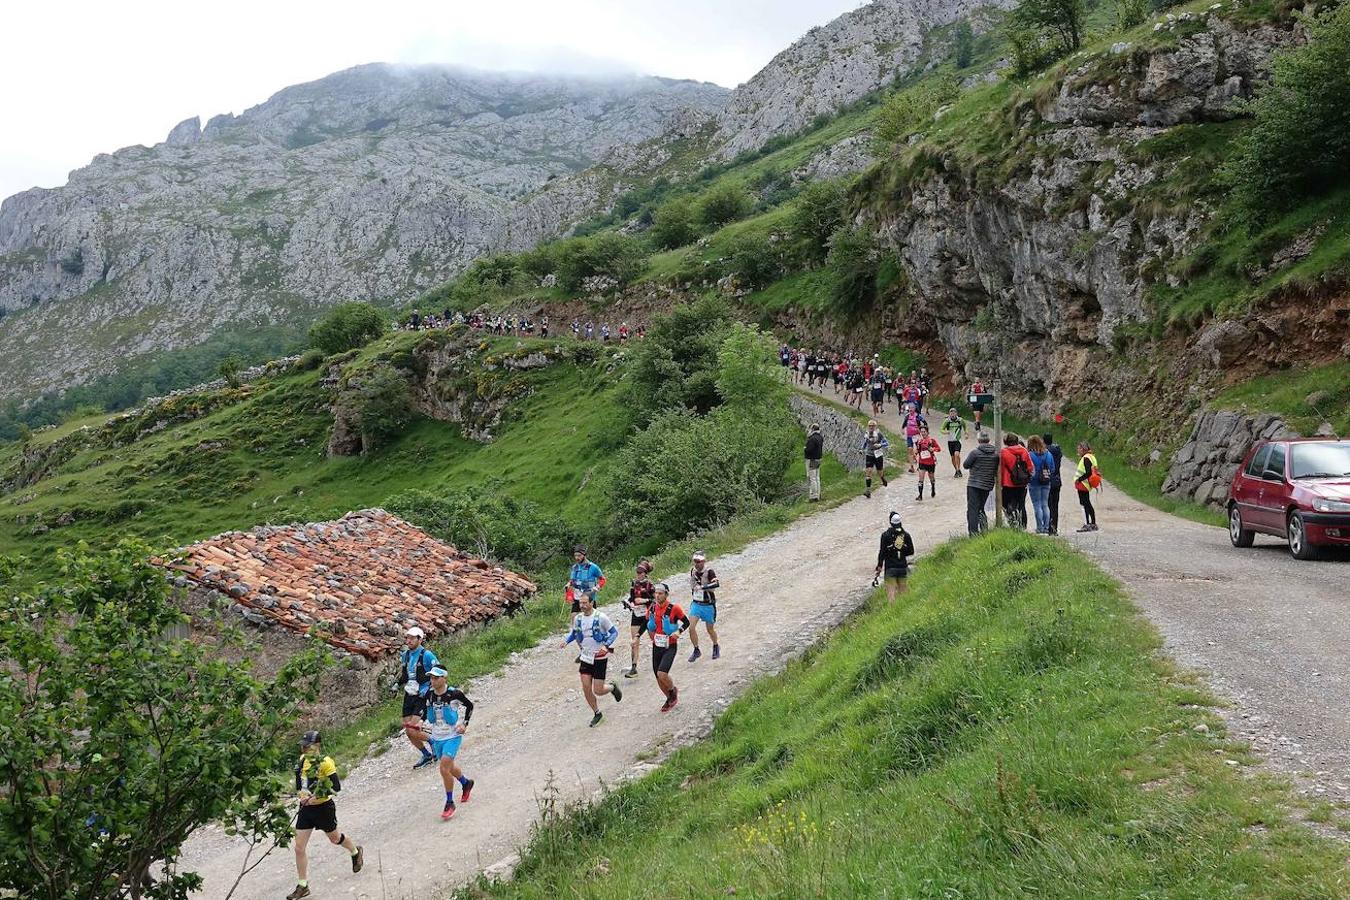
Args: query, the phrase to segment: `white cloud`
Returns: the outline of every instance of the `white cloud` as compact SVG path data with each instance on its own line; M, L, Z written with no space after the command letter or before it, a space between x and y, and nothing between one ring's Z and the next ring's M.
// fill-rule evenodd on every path
M0 198L35 185L56 186L96 153L161 141L175 123L191 116L243 111L286 86L366 62L451 63L482 68L605 74L635 72L710 81L734 87L808 29L862 4L859 0L411 0L300 2L288 0L238 0L224 5L145 0L118 4L48 0L5 10L6 47L0 58L5 127L0 136Z

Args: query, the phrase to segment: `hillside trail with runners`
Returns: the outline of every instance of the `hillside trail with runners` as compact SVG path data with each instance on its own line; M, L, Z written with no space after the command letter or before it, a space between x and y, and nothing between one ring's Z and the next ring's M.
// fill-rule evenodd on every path
M706 735L716 715L758 677L779 669L860 605L870 593L878 540L891 510L899 511L916 544L920 568L925 551L965 530L965 482L940 465L937 498L914 502L916 477L907 473L902 440L892 447L891 486L807 517L735 554L711 560L723 582L718 601L722 659L687 662L691 644L685 637L672 673L680 692L679 706L666 714L650 668L650 644L644 636L638 679L626 679L628 614L616 604L605 608L622 632L610 672L625 690L622 703L600 697L604 721L594 729L577 681L575 650L559 650L560 634L517 656L501 672L461 685L477 706L458 761L476 784L473 797L448 823L438 820L444 793L436 769L411 770L416 755L399 735L384 752L349 771L338 801L339 827L366 848L365 870L353 876L345 854L316 839L310 849L310 884L316 897L402 898L443 896L484 870L507 871L539 815L541 801L551 781L561 802L593 798L606 786L643 774L671 751ZM1072 534L1078 508L1067 484L1061 510L1062 539L1084 550L1121 581L1164 634L1169 652L1207 675L1218 693L1237 704L1227 713L1238 738L1249 737L1279 769L1328 773L1308 783L1306 790L1345 794L1340 780L1350 761L1349 617L1345 617L1344 563L1297 563L1273 543L1242 553L1228 547L1225 530L1177 519L1131 500L1107 484L1098 503L1101 532ZM204 898L224 898L245 861L246 846L213 825L196 833L185 848L182 865L205 876ZM234 898L282 898L296 882L291 849L278 848L241 882ZM661 573L677 602L687 606L687 573ZM900 431L894 403L877 420L894 435Z

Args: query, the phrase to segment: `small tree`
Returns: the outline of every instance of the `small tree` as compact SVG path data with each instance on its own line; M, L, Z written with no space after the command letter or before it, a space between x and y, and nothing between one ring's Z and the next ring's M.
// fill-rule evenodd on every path
M869 226L844 226L832 237L828 265L834 276L834 300L845 313L856 313L871 306L876 296L876 286L879 264L875 235Z
M891 97L879 111L875 139L880 149L887 149L894 144L927 127L940 107L955 100L960 95L960 88L952 79L939 76L927 79Z
M362 438L362 449L367 450L379 447L401 434L412 422L414 414L408 382L392 368L382 368L369 376L359 387L356 411L357 422Z
M235 354L230 354L221 361L218 368L219 373L231 387L239 387L241 383L239 375L243 367L243 360Z
M827 256L829 238L844 222L847 211L847 192L839 180L812 182L800 192L794 203L790 227L790 232L803 258L812 263L817 263Z
M717 391L725 404L736 409L748 410L768 403L781 396L786 389L780 376L774 340L754 326L738 322L732 324L718 351Z
M628 380L627 401L640 422L649 421L660 410L686 408L702 413L716 406L720 400L716 388L718 350L733 317L725 301L715 295L708 295L692 304L679 306L653 320L645 338L633 351L633 362Z
M691 202L685 198L678 198L666 202L657 208L653 214L649 235L654 246L659 249L673 249L684 246L698 238L699 232L695 211Z
M340 353L363 346L383 334L388 326L385 315L369 303L355 302L340 305L331 310L312 325L309 331L310 344L328 354Z
M299 654L268 682L254 677L249 665L212 657L197 643L165 636L187 619L172 600L163 571L147 563L147 547L124 543L105 555L61 552L63 584L25 593L6 583L14 564L0 565L0 775L0 892L34 900L181 899L202 883L196 874L177 870L180 849L194 829L216 820L255 844L290 842L290 821L279 773L291 750L283 744L323 665L319 650Z
M1114 13L1116 25L1120 30L1128 30L1136 27L1146 20L1150 11L1150 5L1149 0L1114 0Z
M783 268L781 256L776 247L765 238L752 235L740 235L732 244L728 252L729 274L733 274L744 286L753 289L760 289L771 283L781 275Z
M628 284L640 274L646 259L641 243L633 236L612 232L604 232L583 238L573 238L556 244L558 284L565 289L574 293L582 289L585 279L596 276L608 276L621 286Z
M1085 29L1085 8L1083 0L1022 0L1011 14L1010 38L1019 69L1024 60L1032 66L1039 57L1060 58L1079 49Z
M739 185L729 183L713 189L702 196L699 202L698 212L700 221L706 230L714 230L748 215L753 207L753 201L749 194Z
M970 66L973 60L974 52L974 32L968 20L962 19L956 26L954 36L954 46L953 57L955 66L959 69L964 69Z

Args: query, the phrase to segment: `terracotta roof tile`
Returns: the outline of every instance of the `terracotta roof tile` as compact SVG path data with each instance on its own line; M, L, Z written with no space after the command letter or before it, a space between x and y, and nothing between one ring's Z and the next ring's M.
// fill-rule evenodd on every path
M350 513L333 522L258 527L249 532L229 532L184 548L173 559L154 562L196 584L230 595L233 601L287 628L303 633L315 622L342 625L320 629L319 634L329 644L374 659L401 649L403 629L416 622L431 636L498 617L535 592L536 586L519 574L496 567L436 539L407 522L378 508Z

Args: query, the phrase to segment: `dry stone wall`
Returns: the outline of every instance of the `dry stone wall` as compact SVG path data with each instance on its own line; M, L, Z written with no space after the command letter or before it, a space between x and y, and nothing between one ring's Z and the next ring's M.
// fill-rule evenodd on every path
M1231 479L1248 450L1258 441L1297 436L1278 415L1266 413L1251 415L1229 410L1205 410L1198 416L1189 438L1175 454L1161 490L1167 495L1205 505L1222 506L1226 500Z
M809 428L811 424L820 424L826 452L837 457L849 472L863 471L864 459L860 446L865 432L863 427L844 413L811 400L795 392L789 396L789 404L793 413L804 428Z

